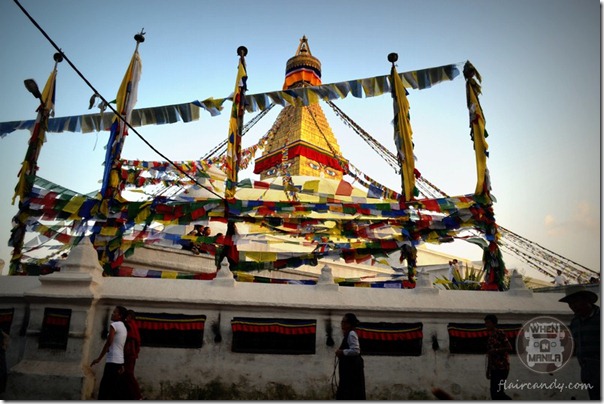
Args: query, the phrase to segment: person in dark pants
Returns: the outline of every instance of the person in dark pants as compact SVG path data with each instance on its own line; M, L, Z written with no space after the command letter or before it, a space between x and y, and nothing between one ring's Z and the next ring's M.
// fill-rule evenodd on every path
M339 382L336 394L336 400L366 400L365 390L364 367L364 363L361 352L358 336L355 329L359 322L356 316L352 313L346 313L341 322L341 326L344 336L341 344L336 353L339 361L338 365L339 371Z
M498 321L497 316L490 314L484 318L485 326L488 332L487 347L487 365L486 376L490 381L490 394L492 400L512 400L505 392L504 383L508 376L510 367L509 358L508 354L512 349L510 342L503 331L496 328Z
M590 400L601 400L601 382L600 377L601 373L600 366L601 362L600 333L600 307L595 304L598 299L598 295L582 286L567 287L565 297L558 301L568 303L570 309L576 314L571 321L570 328L573 338L575 349L575 354L579 362L581 369L581 382L589 384L588 391Z
M4 332L5 331L0 330L0 339L1 337L0 346L0 399L3 399L6 388L8 373L6 358L6 351L7 351L10 339L9 335Z
M127 336L127 330L124 321L128 310L122 306L116 306L111 315L111 323L107 339L98 357L91 362L91 367L99 363L107 353L107 356L102 378L100 383L98 395L98 400L123 400L128 399L124 374L124 347Z

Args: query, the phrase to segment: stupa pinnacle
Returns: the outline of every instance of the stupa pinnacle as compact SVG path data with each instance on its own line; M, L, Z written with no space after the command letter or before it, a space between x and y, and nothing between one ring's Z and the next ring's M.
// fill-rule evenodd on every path
M348 161L342 158L339 146L320 105L313 104L308 106L299 106L287 105L280 113L270 131L272 135L268 139L262 156L256 160L254 172L262 179L279 176L285 173L293 176L302 175L335 179L341 179L348 167ZM287 61L283 90L299 87L321 85L321 63L310 51L307 38L303 35L295 55Z

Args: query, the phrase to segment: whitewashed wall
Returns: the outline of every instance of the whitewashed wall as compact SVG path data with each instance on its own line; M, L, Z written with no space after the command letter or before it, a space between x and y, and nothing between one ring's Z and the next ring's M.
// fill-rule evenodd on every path
M165 279L103 278L91 244L83 243L73 250L61 272L37 277L3 277L0 283L0 308L15 307L15 316L11 331L12 342L8 352L9 380L5 399L95 399L104 365L91 369L87 366L99 353L104 342L101 335L111 309L118 304L140 312L207 315L203 347L192 349L142 347L136 371L144 396L149 399L192 398L211 383L222 388L234 388L252 400L260 393L283 399L283 393L297 399L332 399L331 379L334 368L334 352L341 339L339 321L345 312L354 312L362 322L423 322L423 352L421 356L365 356L367 399L432 399L431 387L441 387L458 399L489 399L488 381L485 377L485 360L483 355L450 354L448 347L447 323L481 323L487 313L496 313L501 323L522 323L537 316L548 315L569 323L572 315L566 304L558 303L561 293L534 293L521 287L505 292L451 291L433 289L429 281L420 275L417 289L385 289L342 287L332 283L326 271L317 286L237 283L225 267L213 281ZM314 318L317 322L315 355L279 355L231 353L231 322L232 317L258 317L303 319ZM38 349L37 342L45 306L73 309L67 351ZM551 374L538 374L525 367L517 357L512 356L509 381L558 383L579 382L579 367L574 358L563 369ZM507 391L515 400L587 399L586 391L543 389ZM216 344L210 325L220 317L222 341ZM326 325L329 321L333 325L335 346L326 345ZM30 312L27 327L23 327L25 312ZM433 350L432 335L438 340L438 350Z

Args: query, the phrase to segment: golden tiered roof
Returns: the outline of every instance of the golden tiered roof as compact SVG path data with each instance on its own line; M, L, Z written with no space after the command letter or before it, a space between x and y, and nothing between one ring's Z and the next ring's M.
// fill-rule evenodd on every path
M282 175L285 169L290 176L300 175L335 179L342 179L343 174L347 171L347 161L342 158L338 143L320 105L314 104L307 106L299 106L287 105L280 113L270 131L272 135L268 139L262 156L256 160L255 173L260 174L261 180ZM315 86L321 84L321 63L316 57L312 56L306 36L301 39L295 56L289 59L286 66L286 76L283 89L305 86Z

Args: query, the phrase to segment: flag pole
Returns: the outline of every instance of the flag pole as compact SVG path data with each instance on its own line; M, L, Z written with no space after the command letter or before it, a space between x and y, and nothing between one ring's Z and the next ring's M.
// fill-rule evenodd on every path
M112 124L106 150L103 178L100 193L100 205L98 211L101 217L110 218L111 208L125 202L120 193L124 185L121 176L121 167L120 162L121 154L128 131L128 125L125 123L130 121L133 110L137 100L138 85L142 70L142 63L138 50L140 43L144 42L144 29L135 36L136 46L131 59L120 86L116 98L116 111L121 116L116 116ZM122 238L124 230L124 224L120 225L111 236L102 236L109 238L105 240L99 240L99 234L106 226L109 221L116 223L109 218L91 238L94 246L100 252L99 260L105 271L111 275L120 266L124 256L120 251Z
M240 167L241 151L241 142L243 123L243 117L245 109L245 97L247 77L245 58L248 52L246 46L241 46L236 49L239 56L239 63L235 89L233 95L233 101L231 115L229 125L229 132L227 140L227 179L225 189L225 197L228 199L234 198L238 180L238 172Z
M397 157L400 165L401 173L401 194L404 201L412 201L418 194L415 184L415 172L412 136L412 130L410 122L409 111L410 107L407 97L407 92L401 78L398 73L395 64L398 60L398 54L391 52L388 56L388 61L392 63L391 70L391 92L393 100L394 120L394 140L397 150ZM409 243L402 244L400 252L400 262L407 260L407 275L409 283L415 283L415 279L417 271L417 250L413 242L415 240L409 240Z
M466 83L466 102L469 113L470 129L470 134L475 151L477 180L475 191L477 204L483 208L483 230L487 245L483 246L483 268L485 272L485 283L482 289L489 290L505 290L505 277L507 270L499 245L501 234L498 229L493 210L493 199L490 192L491 188L489 172L487 166L487 158L489 157L485 116L480 103L479 96L481 92L481 75L468 60L464 65L463 72Z
M116 117L113 122L106 152L104 173L101 190L101 195L104 201L112 200L117 197L119 193L120 174L118 165L123 147L125 138L128 133L128 127L124 121L130 121L133 108L137 100L137 92L141 71L141 60L138 52L139 44L145 41L144 32L142 29L140 33L135 35L136 46L130 63L120 86L116 99L116 110L125 120Z
M28 217L27 212L30 195L33 189L36 175L38 158L42 147L45 142L45 135L48 125L49 116L54 115L55 88L58 63L63 61L62 53L55 53L53 57L55 64L42 93L41 94L36 83L33 79L28 79L23 82L30 93L36 98L40 100L40 104L37 109L38 114L31 135L25 157L18 175L18 182L15 188L15 193L12 199L12 205L19 196L18 212L13 218L13 227L9 241L9 245L13 247L9 269L9 275L15 275L23 273L21 266L22 251L26 229L26 224Z
M399 75L394 64L398 59L397 53L390 53L387 60L392 63L391 72L391 92L393 100L394 116L394 140L397 150L397 155L401 169L401 173L402 189L401 193L404 197L405 201L409 201L413 199L416 191L415 186L415 173L412 134L412 130L409 117L409 103L407 97L407 92Z

